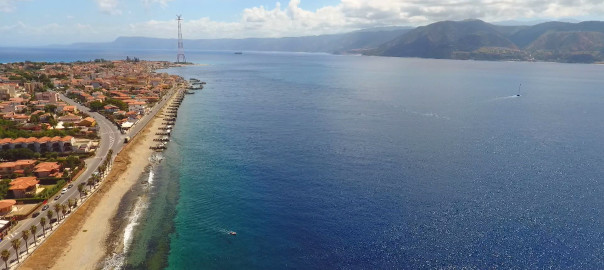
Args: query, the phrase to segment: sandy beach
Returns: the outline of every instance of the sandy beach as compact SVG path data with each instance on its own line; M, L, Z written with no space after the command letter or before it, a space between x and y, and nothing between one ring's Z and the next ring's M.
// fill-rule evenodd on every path
M125 195L138 181L145 168L149 163L149 158L154 151L148 148L154 143L155 135L162 123L161 110L148 124L117 156L110 174L99 188L76 212L71 214L67 221L50 237L24 263L20 269L96 269L100 261L105 257L107 250L106 240L112 231L111 220L116 214L121 200ZM172 103L169 101L166 106Z

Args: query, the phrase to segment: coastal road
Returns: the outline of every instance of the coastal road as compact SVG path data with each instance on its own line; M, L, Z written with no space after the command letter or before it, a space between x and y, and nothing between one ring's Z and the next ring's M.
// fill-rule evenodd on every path
M62 100L71 105L76 106L79 110L88 114L95 119L99 128L100 143L95 153L95 156L86 160L86 170L75 180L71 183L73 187L68 189L64 194L60 195L60 193L48 199L49 209L53 209L54 204L66 204L69 199L75 198L79 198L79 193L76 187L81 183L85 183L93 174L103 162L110 149L113 150L114 156L122 149L126 135L122 135L117 126L100 114L96 112L92 112L86 107L72 100L61 94L59 94ZM47 217L48 210L44 211L40 209L35 210L41 213L39 216L25 219L19 222L11 231L11 233L0 242L0 251L6 249L12 253L9 262L16 260L16 256L10 241L13 239L19 239L23 242L21 235L21 231L28 229L33 225L38 227L37 235L41 235L40 218ZM174 88L157 104L129 131L128 135L132 137L136 136L165 104L176 90ZM31 242L33 238L31 235L28 241ZM21 250L26 245L22 243ZM58 215L54 213L54 219ZM52 230L56 230L55 224ZM56 196L60 198L55 200ZM49 222L47 218L47 227Z
M72 182L73 187L68 189L64 194L60 195L60 193L53 197L48 199L49 208L54 210L53 206L58 203L59 204L67 203L68 199L73 198L79 198L79 193L76 187L81 183L85 183L99 167L102 163L111 148L116 154L123 145L123 139L122 135L115 125L101 115L95 112L90 112L89 109L69 99L62 95L59 97L69 104L76 106L79 110L87 113L95 119L99 128L100 142L94 157L86 160L86 169L76 180ZM19 222L16 227L11 230L11 234L0 242L0 250L9 249L12 254L10 261L16 259L15 253L11 246L10 240L18 238L23 242L21 235L21 231L30 228L33 224L39 227L37 234L41 234L42 230L40 226L40 217L47 217L47 210L42 212L39 208L40 215L34 218L28 218ZM58 196L61 197L57 200L53 199ZM34 238L30 236L29 242ZM54 213L54 219L58 215ZM26 245L22 242L22 247ZM48 217L47 219L47 227L48 225Z

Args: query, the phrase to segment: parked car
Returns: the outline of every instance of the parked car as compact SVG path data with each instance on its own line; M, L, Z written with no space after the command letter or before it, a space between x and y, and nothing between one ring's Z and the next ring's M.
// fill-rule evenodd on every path
M37 217L40 213L41 212L35 212L32 214L32 218L33 218ZM45 208L47 206L46 204ZM43 209L44 211L44 208Z
M67 188L63 188L61 192L61 194L64 194L67 190Z
M67 188L69 189L73 187L73 184L69 184Z
M55 201L59 199L61 196L62 195L57 195L54 199Z
M44 205L42 209L42 211L44 211L48 209L49 207L49 205Z

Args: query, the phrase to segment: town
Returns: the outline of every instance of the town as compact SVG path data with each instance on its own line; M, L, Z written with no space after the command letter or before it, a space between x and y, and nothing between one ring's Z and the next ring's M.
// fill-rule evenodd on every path
M187 83L180 77L154 71L170 67L171 62L145 61L130 57L122 61L110 61L99 59L88 62L60 63L40 63L28 62L0 64L0 238L10 235L22 234L26 244L30 228L17 228L18 221L46 213L40 222L44 231L61 217L71 212L78 204L78 199L70 199L64 203L56 203L49 209L49 199L59 200L61 195L74 187L74 180L82 175L94 156L98 154L101 137L100 123L91 114L100 114L120 132L120 138L128 138L129 132L163 99L177 86ZM103 163L97 163L98 169L90 175L89 179L76 185L80 198L84 197L106 174L110 166L113 148L109 147ZM111 137L111 145L125 142L116 142L116 137ZM20 244L13 241L13 248L17 250ZM35 225L30 234L35 235Z

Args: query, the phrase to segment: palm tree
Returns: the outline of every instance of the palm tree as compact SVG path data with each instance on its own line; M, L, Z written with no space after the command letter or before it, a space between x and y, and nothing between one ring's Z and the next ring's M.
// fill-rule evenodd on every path
M55 211L57 214L57 219L60 220L60 211L61 207L60 204L57 203L53 205L53 207Z
M74 206L74 200L72 199L68 199L68 206L70 209L71 210Z
M30 230L30 231L33 236L34 239L34 243L37 247L37 238L36 240L37 226L35 225L31 225Z
M94 184L98 184L96 183L100 182L101 178L99 175L94 175L93 178Z
M92 177L87 180L87 185L89 186L89 190L92 190L92 186L94 185L94 180Z
M21 243L22 242L18 239L13 239L11 242L11 244L16 253L17 259L19 263L19 250Z
M47 216L49 220L49 224L51 228L52 231L52 219L54 215L54 212L53 211L49 209L47 213Z
M28 248L28 239L30 234L29 229L28 231L27 229L22 231L22 238L23 238L26 245L26 252L29 253Z
M80 183L78 186L78 191L80 196L80 200L81 200L82 194L84 191L84 183Z
M44 236L45 236L45 232L46 218L44 217L43 216L40 220L41 228L42 226Z
M5 249L0 253L0 256L5 263L5 269L8 269L8 263L7 263L10 257L10 255L11 255L9 250Z
M63 204L61 204L61 211L63 216L63 220L64 219L67 213L67 205Z

